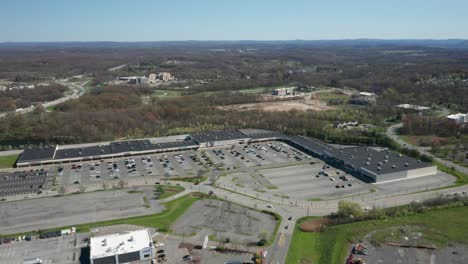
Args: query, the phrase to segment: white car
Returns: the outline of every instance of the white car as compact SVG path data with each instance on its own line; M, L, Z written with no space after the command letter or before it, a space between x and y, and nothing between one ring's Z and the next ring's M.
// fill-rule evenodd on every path
M272 208L274 207L270 204L266 205L267 208Z

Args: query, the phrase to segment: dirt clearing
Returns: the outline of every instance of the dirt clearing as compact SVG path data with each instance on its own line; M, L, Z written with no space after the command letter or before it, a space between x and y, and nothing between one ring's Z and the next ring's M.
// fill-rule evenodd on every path
M310 219L305 221L300 224L299 228L304 232L320 232L323 225L327 225L325 224L329 223L329 219L325 218L319 218L317 219Z

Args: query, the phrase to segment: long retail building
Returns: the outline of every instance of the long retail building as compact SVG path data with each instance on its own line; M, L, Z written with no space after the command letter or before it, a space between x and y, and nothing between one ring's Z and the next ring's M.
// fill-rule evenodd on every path
M364 181L377 183L416 177L433 175L437 173L436 167L429 163L422 162L416 159L402 155L390 150L376 150L372 148L363 146L349 147L335 147L320 140L304 136L289 136L279 132L255 129L236 129L232 130L226 130L196 133L162 138L158 138L89 144L77 146L47 146L26 148L16 163L17 167L40 166L67 163L118 158L122 157L153 154L176 151L194 150L240 144L246 144L263 141L282 141L312 156L319 158L332 165L341 168L356 177Z

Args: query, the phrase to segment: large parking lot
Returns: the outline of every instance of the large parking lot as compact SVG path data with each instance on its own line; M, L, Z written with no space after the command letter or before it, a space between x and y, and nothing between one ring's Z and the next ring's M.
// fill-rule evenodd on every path
M308 200L316 198L327 199L337 198L350 195L369 192L371 188L371 186L347 174L342 171L329 166L322 162L317 161L313 164L306 164L270 169L260 170L259 173L263 175L269 181L278 188L270 191L273 193L298 199Z
M115 219L160 212L165 208L154 199L150 203L146 203L144 198L145 192L128 193L128 190L113 190L111 191L105 191L63 196L59 197L51 197L2 203L0 209L0 233L7 234L25 232L29 231L83 223L89 223L106 220ZM151 200L149 196L146 200Z
M199 161L198 153L195 151L187 151L185 152L176 152L161 154L130 157L115 159L108 161L103 161L89 162L77 164L65 164L58 169L62 186L94 184L104 182L108 180L129 179L147 176L164 178L168 179L180 177L194 177L201 171L205 170L204 164Z
M72 191L91 186L96 189L106 186L115 185L133 180L145 179L171 179L193 177L210 175L213 180L221 173L225 176L217 180L216 184L221 187L244 193L249 193L253 196L258 196L262 193L272 196L302 200L335 199L377 191L371 196L414 192L447 186L455 181L454 177L440 172L437 176L409 179L404 181L405 188L401 188L403 182L399 181L377 184L367 184L356 178L326 164L321 160L310 156L282 142L273 141L248 144L239 144L230 146L145 155L79 163L66 163L59 166L50 166L32 171L25 171L9 173L0 177L0 196L6 196L18 194L37 193L51 188L54 181L54 190L59 191L63 189Z
M191 236L195 234L202 233L202 237L208 235L217 241L228 241L240 244L249 245L255 243L260 240L264 235L266 240L270 238L275 227L276 221L273 216L228 202L216 200L201 200L196 202L175 222L174 227L175 234L187 236Z
M0 247L0 263L5 264L19 264L23 263L23 260L29 258L37 258L43 261L44 264L76 264L80 263L80 256L83 237L88 236L84 234L74 234L60 237L42 239L34 238L30 241L13 241L6 244L4 242Z
M36 193L40 192L48 187L49 181L54 172L40 168L42 169L28 170L20 170L12 172L6 172L0 173L0 197L12 195L26 195L32 193Z

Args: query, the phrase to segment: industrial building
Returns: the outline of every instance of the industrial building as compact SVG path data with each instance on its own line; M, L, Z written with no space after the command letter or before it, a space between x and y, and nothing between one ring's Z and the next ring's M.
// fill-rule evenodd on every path
M456 113L458 114L452 114L447 116L448 119L453 121L454 122L459 125L461 124L468 123L468 114Z
M357 147L350 147L338 149L334 148L324 152L323 155L324 159L333 165L342 169L366 182L370 182L379 183L423 176L434 175L437 173L437 168L428 163L425 163L413 158L402 155L393 151L387 150L378 151L368 147L361 146Z
M352 94L349 100L349 103L352 104L362 105L375 104L376 102L377 96L375 93L365 92L359 92L359 93Z
M124 81L129 84L146 84L150 81L149 80L147 77L143 76L131 76L129 77L119 77L120 82L121 81Z
M400 104L396 106L396 107L401 109L414 111L419 112L428 111L432 109L429 107L417 105L409 104Z
M320 140L304 136L289 136L279 132L255 129L229 129L225 130L195 133L162 139L145 139L83 145L83 147L57 146L47 146L26 148L16 163L17 167L22 167L106 159L130 156L154 154L174 151L195 150L206 148L228 146L265 141L282 141L310 155L321 159L352 174L364 181L377 183L415 177L433 175L437 173L436 167L429 163L422 162L413 158L408 157L389 150L378 151L364 146L341 148L337 148Z
M111 264L130 263L153 259L155 255L154 247L150 233L147 229L141 230L133 231L122 234L115 234L93 237L90 240L90 264Z
M288 87L286 88L280 88L276 89L273 91L273 95L280 96L291 96L295 94L295 87Z

